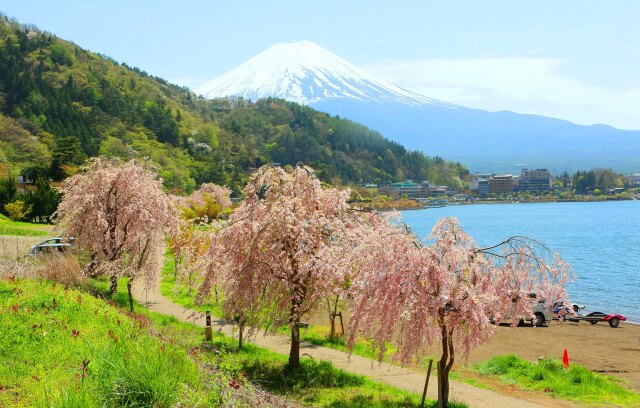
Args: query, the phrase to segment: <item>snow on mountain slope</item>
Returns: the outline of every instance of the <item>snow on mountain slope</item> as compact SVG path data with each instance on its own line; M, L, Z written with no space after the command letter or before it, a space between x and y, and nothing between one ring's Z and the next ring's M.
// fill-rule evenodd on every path
M241 96L251 100L269 97L275 97L311 106L315 109L362 123L408 148L462 162L477 171L494 172L507 172L520 171L513 163L526 163L535 168L545 167L556 173L602 167L611 167L619 171L637 171L640 157L640 131L625 131L606 126L581 126L559 119L508 112L489 112L441 102L401 88L368 73L345 60L309 41L276 44L240 66L196 89L196 93L208 98L228 96Z
M296 42L275 44L248 61L223 75L196 88L194 92L207 98L227 96L240 96L253 100L266 97L276 97L311 106L318 101L330 98L345 98L370 102L387 103L392 102L413 106L430 105L435 104L454 108L455 106L408 91L370 74L312 42L304 40Z

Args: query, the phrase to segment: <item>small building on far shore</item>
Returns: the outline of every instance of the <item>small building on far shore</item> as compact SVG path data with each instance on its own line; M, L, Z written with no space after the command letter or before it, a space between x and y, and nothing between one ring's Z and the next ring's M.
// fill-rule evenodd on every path
M522 191L544 193L549 192L552 187L552 180L550 172L546 169L537 169L533 170L527 169L522 169L518 182L517 191Z
M506 174L504 175L498 175L492 176L489 180L489 190L491 194L508 193L513 192L514 184L513 176L510 174Z
M410 198L419 197L423 195L423 185L416 183L411 180L406 180L402 182L396 182L389 184L390 188L401 195L405 195Z

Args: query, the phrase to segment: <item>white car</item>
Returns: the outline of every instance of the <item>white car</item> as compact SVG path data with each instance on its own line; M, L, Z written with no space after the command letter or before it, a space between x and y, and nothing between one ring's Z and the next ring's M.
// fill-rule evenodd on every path
M73 243L73 239L71 239L66 242L65 243L61 237L57 237L50 239L46 240L36 245L32 246L24 257L26 258L35 257L45 254L57 253L61 253L69 250Z
M534 327L539 326L543 326L552 319L552 310L547 304L545 300L539 300L535 307L531 316L521 316L519 320L523 322L530 323ZM504 322L512 320L513 318L512 314L506 314L501 320ZM535 293L530 293L529 297L533 298L537 297Z

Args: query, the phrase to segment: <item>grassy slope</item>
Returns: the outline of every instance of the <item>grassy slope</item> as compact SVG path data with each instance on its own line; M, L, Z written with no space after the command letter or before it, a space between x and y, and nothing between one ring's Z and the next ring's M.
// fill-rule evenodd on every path
M193 401L203 398L198 379L198 368L188 357L185 351L168 344L140 329L146 324L146 320L129 318L117 309L92 296L51 283L18 279L0 281L0 332L5 333L0 339L0 380L0 406L14 405L19 406L49 405L60 406L112 406L133 403L169 406L178 401Z
M329 363L303 358L301 370L286 371L286 356L248 345L238 352L232 339L219 335L210 343L203 343L200 328L137 307L137 318L132 318L114 305L127 303L124 283L111 305L82 291L64 288L57 284L32 280L0 280L0 333L11 333L0 338L0 359L6 363L0 366L0 406L121 406L127 404L166 406L185 404L189 406L216 406L232 402L236 406L252 406L256 402L246 396L251 395L266 403L277 397L254 388L250 383L258 383L271 394L280 394L308 405L322 407L393 407L416 406L419 397L336 369ZM106 281L93 281L92 290L99 295L107 289Z
M0 213L0 235L25 236L48 236L53 226L50 225L36 224L25 222L19 222L13 221Z

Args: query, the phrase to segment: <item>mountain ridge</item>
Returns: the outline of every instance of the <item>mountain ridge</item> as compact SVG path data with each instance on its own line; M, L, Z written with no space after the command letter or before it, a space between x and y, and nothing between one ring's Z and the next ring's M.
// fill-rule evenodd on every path
M362 123L410 149L421 151L463 162L473 170L496 172L518 172L517 163L526 163L531 167L546 167L555 173L600 167L612 167L619 171L640 171L640 130L623 130L604 124L582 126L563 119L509 111L489 112L440 101L403 89L370 74L315 44L305 41L295 43L277 44L264 50L255 57L195 90L206 97L229 95L238 95L252 100L268 97L276 97L303 103L325 112ZM360 87L356 93L350 87Z

